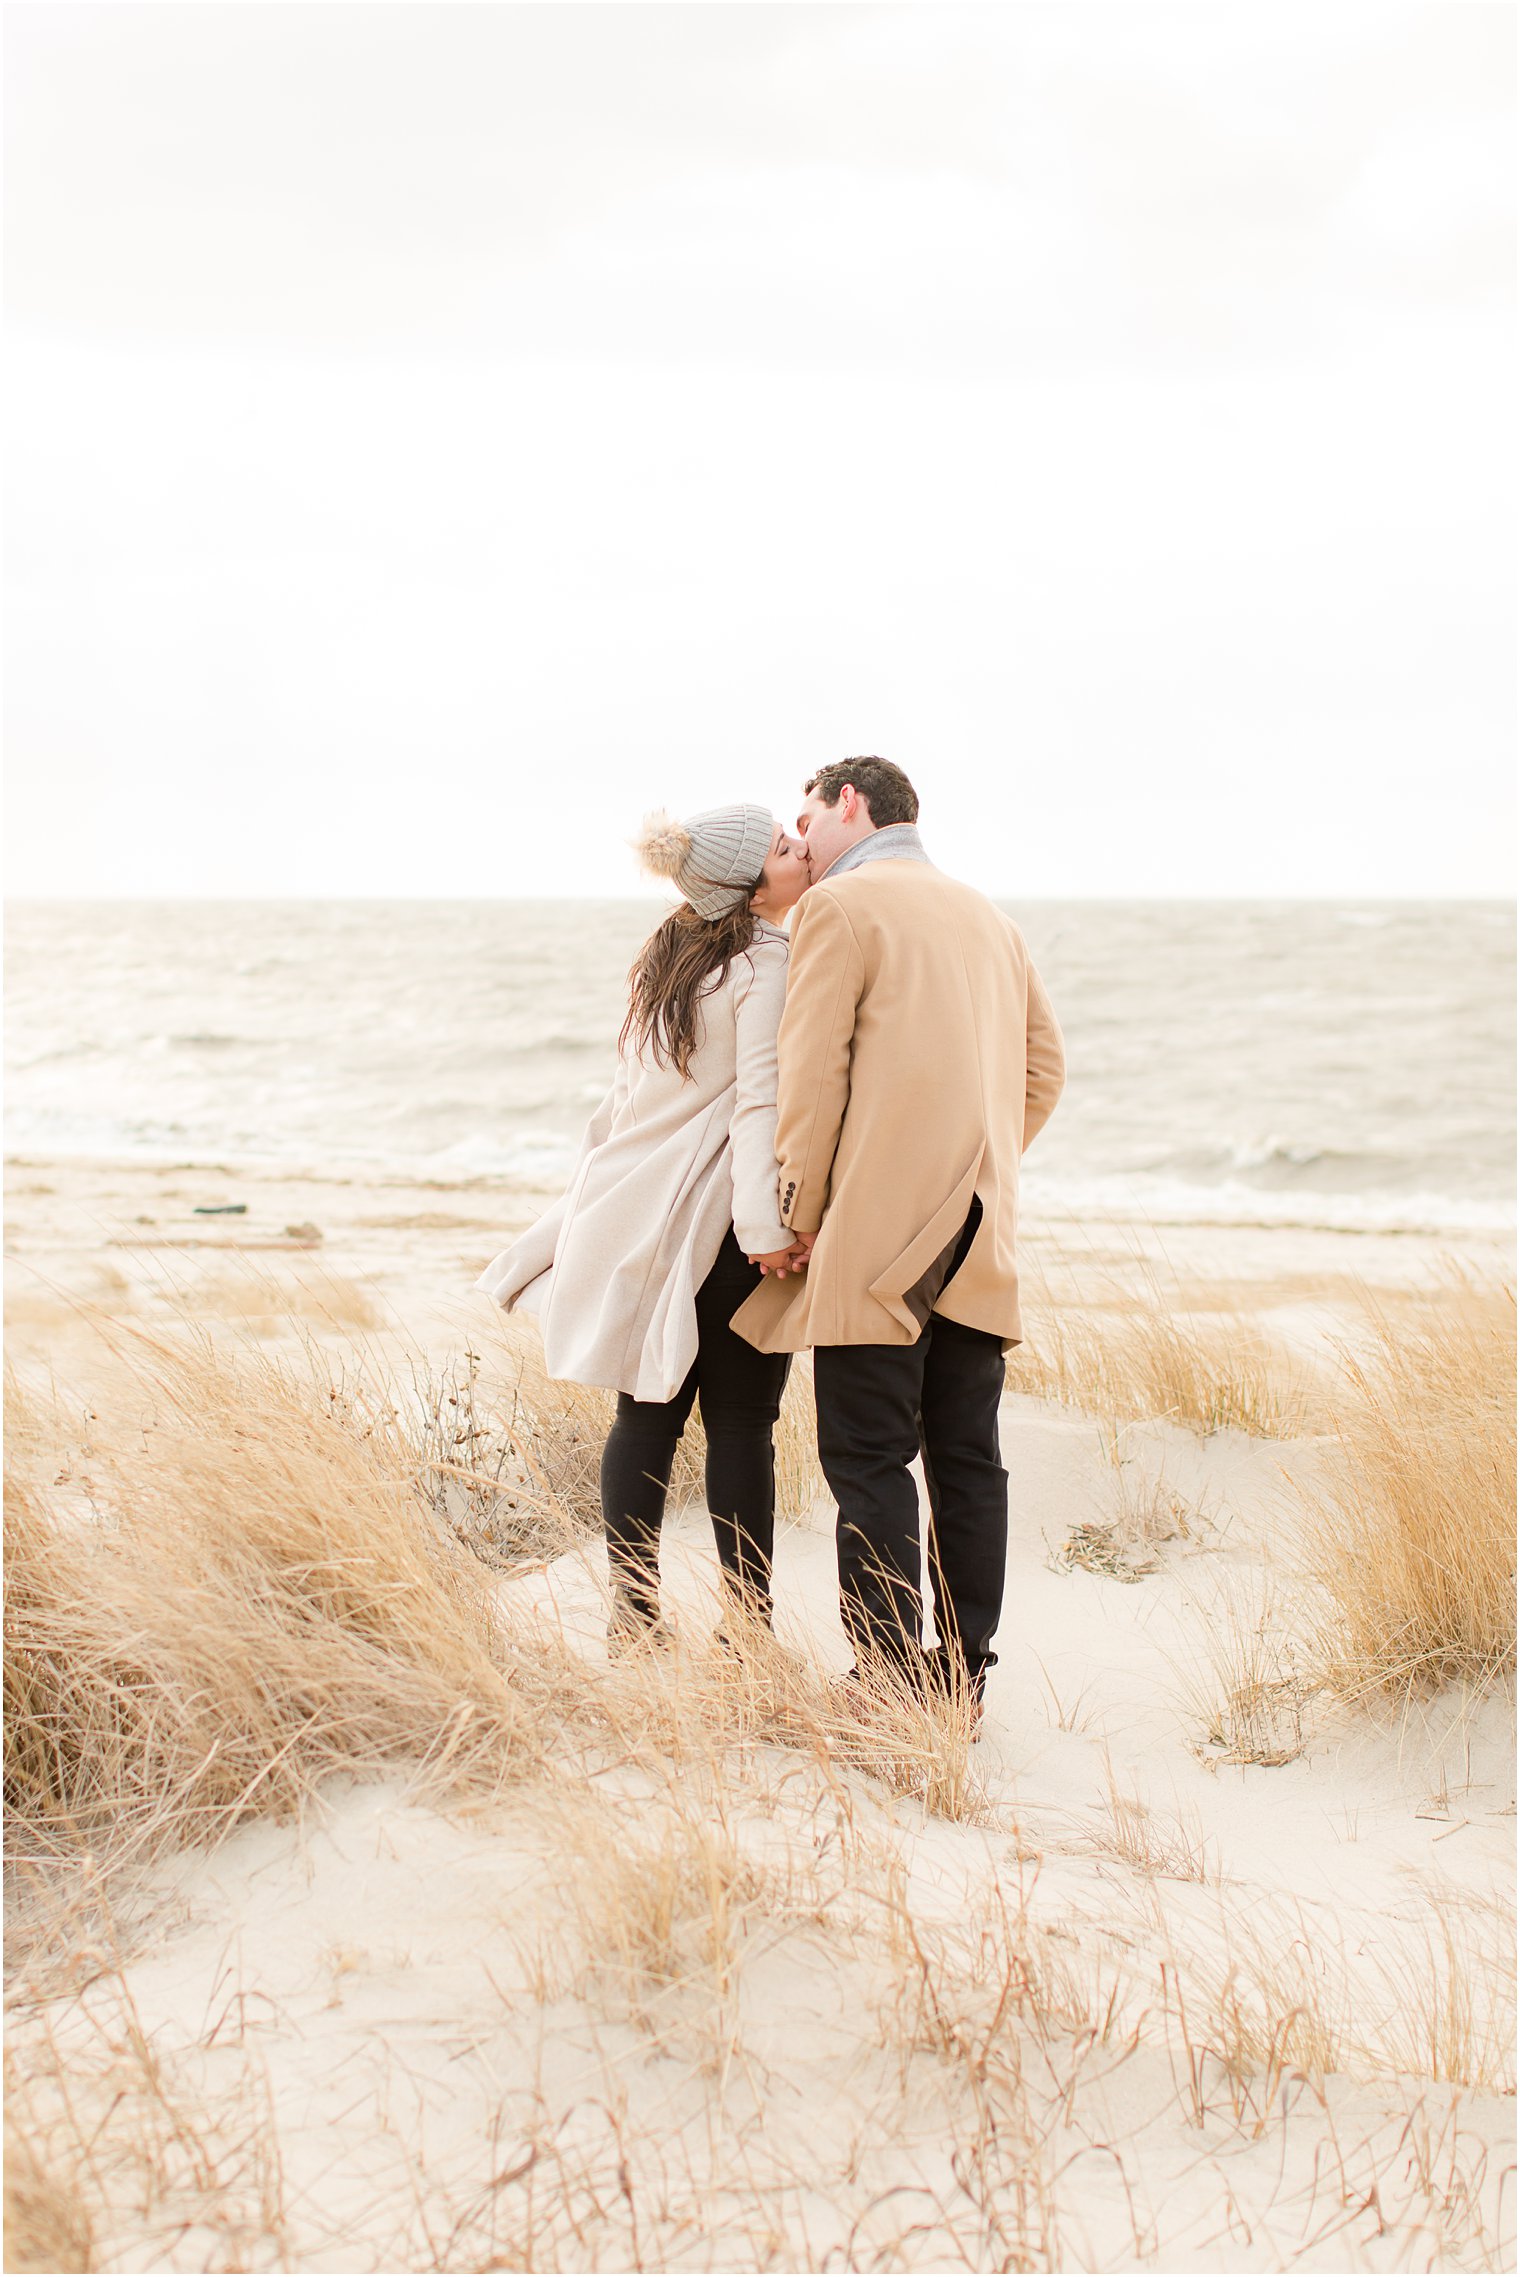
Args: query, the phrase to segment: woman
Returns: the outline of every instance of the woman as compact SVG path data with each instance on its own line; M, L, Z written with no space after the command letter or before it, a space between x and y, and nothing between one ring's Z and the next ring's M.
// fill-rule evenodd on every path
M564 1199L486 1269L478 1285L504 1306L538 1312L550 1375L617 1390L617 1414L603 1454L601 1485L614 1602L608 1640L615 1651L666 1634L659 1619L658 1542L674 1454L694 1401L699 1399L707 1443L706 1486L726 1592L753 1617L769 1623L774 1511L773 1433L790 1360L756 1352L728 1324L768 1268L783 1269L793 1239L777 1217L776 1037L784 998L788 945L782 923L810 882L805 848L756 805L711 809L686 819L650 816L636 845L646 870L675 880L685 898L655 930L634 962L614 1084L590 1123Z

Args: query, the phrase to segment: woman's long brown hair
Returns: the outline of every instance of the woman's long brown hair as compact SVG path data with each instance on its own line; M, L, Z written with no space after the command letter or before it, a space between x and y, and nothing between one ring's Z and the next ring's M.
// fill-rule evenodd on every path
M629 1009L619 1037L619 1050L649 1048L657 1065L673 1064L683 1079L687 1079L698 1039L698 999L721 986L732 960L750 947L755 923L747 898L719 919L705 920L687 903L680 904L650 935L631 968ZM759 890L758 877L750 891Z

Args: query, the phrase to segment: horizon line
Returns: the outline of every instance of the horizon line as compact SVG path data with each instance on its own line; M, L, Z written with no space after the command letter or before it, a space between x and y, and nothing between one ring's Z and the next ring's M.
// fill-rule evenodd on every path
M26 905L283 904L316 903L392 904L578 904L677 905L656 892L589 893L551 892L506 894L399 891L264 891L211 893L171 890L135 892L81 893L77 891L9 892L2 897L5 907ZM1202 904L1263 902L1346 903L1467 903L1515 908L1517 894L1478 890L1429 890L1371 893L1353 890L1267 890L1208 893L1166 892L1036 892L1007 888L976 888L992 901Z

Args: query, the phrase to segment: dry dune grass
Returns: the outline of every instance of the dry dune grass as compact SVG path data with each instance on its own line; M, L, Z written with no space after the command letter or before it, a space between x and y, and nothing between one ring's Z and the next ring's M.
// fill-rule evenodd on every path
M338 1379L319 1350L297 1363L194 1336L171 1341L116 1325L109 1332L121 1366L114 1410L103 1393L82 1424L7 1378L6 1798L23 1856L87 1848L99 1862L220 1836L250 1812L296 1809L322 1778L409 1760L455 1784L498 1786L538 1766L546 1710L561 1730L583 1729L676 1756L764 1732L816 1751L851 1750L890 1786L954 1815L975 1809L963 1722L925 1702L861 1728L818 1679L752 1638L742 1661L686 1662L673 1687L655 1670L609 1675L589 1688L584 1659L552 1632L504 1632L480 1566L436 1515L444 1482L505 1504L515 1558L545 1560L584 1536L586 1511L563 1499L552 1459L560 1413L541 1428L517 1383L517 1421L501 1443L522 1460L516 1477L452 1459L481 1451L473 1423L439 1423L436 1385L421 1408L355 1364ZM439 1451L444 1430L463 1431L451 1455Z
M503 1569L564 1547L569 1539L600 1533L600 1471L602 1451L615 1409L614 1394L549 1377L532 1325L503 1323L487 1358L471 1349L456 1366L437 1370L413 1365L409 1394L390 1398L412 1443L429 1466L436 1507L477 1553ZM777 1514L783 1521L808 1511L821 1486L812 1419L810 1372L804 1362L793 1369L775 1436ZM671 1508L704 1500L705 1441L699 1411L693 1411L678 1447L670 1488ZM524 1523L524 1506L536 1501L544 1521L536 1528Z
M239 1336L267 1339L307 1330L347 1335L367 1333L383 1326L383 1309L370 1292L312 1259L278 1269L241 1259L233 1264L196 1264L164 1255L135 1258L131 1274L93 1259L75 1289L57 1285L35 1271L6 1291L6 1328L34 1342L42 1330L94 1327L104 1316L156 1315L170 1327L188 1320L227 1325Z
M1503 2084L1502 1925L1488 1915L1435 1908L1428 1951L1404 1958L1367 2025L1323 1935L1232 1910L1195 1837L1114 1784L1100 1845L1154 1908L1114 1927L1041 1919L1016 1827L986 1799L956 1706L908 1700L860 1713L758 1636L733 1657L687 1648L603 1666L547 1615L504 1614L438 1508L445 1483L491 1500L508 1556L541 1558L584 1536L589 1514L525 1372L481 1419L475 1362L431 1406L354 1363L339 1382L325 1356L287 1365L253 1347L116 1328L118 1396L79 1421L11 1387L6 1780L14 1856L78 1867L98 1906L23 1923L8 2266L293 2266L300 2250L367 2267L991 2267L1078 2266L1067 2164L1094 2153L1132 2175L1087 2089L1133 2064L1152 2104L1234 2150L1287 2121L1295 2097L1329 2108L1328 2073ZM400 1767L419 1793L472 1795L530 1827L553 1915L526 1935L524 1995L498 2018L583 2051L613 2032L614 2086L556 2105L552 2060L484 2167L435 2168L402 2139L361 2231L317 2235L318 2205L282 2180L283 2115L269 2106L257 2061L192 2044L178 2064L136 2018L125 1968L103 1932L120 1868L153 1851L214 1842L253 1812L302 1810L325 1780ZM1408 2106L1419 2157L1346 2141L1305 2190L1318 2237L1377 2235L1402 2222L1418 2254L1496 2261L1486 2178L1416 2087ZM1000 1862L967 1897L931 1904L905 1862L902 1832L935 1824ZM874 2023L848 2077L787 2070L827 1994ZM1211 1926L1179 1951L1155 1892L1180 1878ZM1155 2258L1155 2237L1137 2213L1125 2259ZM747 2120L713 2118L737 2081ZM380 2081L378 2116L407 2083Z
M56 2273L85 2272L95 2267L92 2230L76 2185L63 2180L40 2159L35 2139L17 2126L6 2126L4 2196L4 2265L7 2271L34 2272L40 2277L56 2277Z
M1305 1705L1322 1687L1356 1699L1379 1694L1401 1702L1454 1681L1480 1693L1515 1670L1515 1304L1513 1288L1480 1285L1453 1268L1431 1288L1378 1292L1346 1280L1336 1285L1342 1302L1354 1307L1354 1332L1332 1342L1327 1363L1308 1371L1245 1321L1192 1316L1151 1274L1145 1303L1132 1292L1119 1309L1081 1314L1041 1306L1033 1342L1012 1356L1009 1384L1102 1416L1113 1430L1128 1419L1161 1418L1204 1432L1225 1427L1274 1438L1312 1429L1333 1442L1321 1478L1298 1482L1307 1588L1292 1636L1274 1615L1238 1614L1219 1625L1190 1686L1210 1744L1226 1762L1287 1763L1303 1751ZM1155 1519L1178 1514L1170 1497L1155 1510L1124 1511L1112 1526L1078 1528L1065 1559L1129 1579L1154 1562Z
M257 1335L276 1335L298 1322L344 1331L371 1331L382 1325L382 1313L374 1298L355 1283L324 1269L281 1272L244 1267L234 1270L215 1268L186 1279L171 1291L171 1307L210 1320L230 1322Z
M251 1810L295 1808L321 1777L418 1757L501 1777L533 1749L523 1710L494 1658L491 1614L479 1567L440 1529L421 1522L415 1484L394 1447L357 1438L277 1364L139 1335L131 1340L135 1405L128 1421L87 1423L92 1438L59 1468L59 1425L7 1384L5 1795L25 1853L84 1846L100 1856L216 1836Z
M120 1968L95 1974L60 2031L45 2014L28 2034L24 2058L7 2051L5 2268L39 2273L111 2267L125 2207L155 2242L154 2265L212 2271L290 2265L278 2131L267 2093L251 2065L239 2066L235 2091L209 2094L198 2066L182 2071L153 2044Z
M1133 2034L1069 2028L1043 2011L1044 1984L1014 1916L987 1913L968 1936L924 1924L885 1881L873 1906L820 1950L808 1925L734 1939L727 1993L710 2000L696 1975L641 1982L629 2046L606 2089L568 2106L549 2080L520 2095L498 2095L471 2162L427 2159L411 2128L395 2128L357 2221L285 2184L279 2128L249 2064L197 2099L182 2072L156 2057L122 1997L96 2001L92 2032L61 2052L72 2076L75 2131L35 2077L27 2086L22 2180L13 2204L7 2266L33 2270L83 2267L728 2270L1292 2266L1292 2242L1312 2237L1319 2266L1502 2268L1505 2249L1488 2153L1449 2096L1408 2092L1380 2128L1350 2125L1291 2046L1255 2020L1248 1987L1235 2003L1236 2038L1210 2050L1182 1992L1173 1993L1167 2054L1151 2057ZM781 1969L811 1993L818 1964L845 1973L878 2047L811 2083L813 2104L796 2109L745 2045L757 2035L746 1975ZM1212 2225L1197 2221L1181 2260L1169 2258L1168 2181L1223 2168ZM1154 2119L1116 2115L1105 2087L1139 2073ZM1273 2136L1301 2162L1279 2201L1260 2171L1275 2166ZM1093 2255L1091 2205L1108 2185L1110 2254ZM99 2207L93 2260L83 2258L84 2201ZM109 2093L112 2128L81 2139ZM72 2184L73 2222L64 2228L59 2177ZM1256 2232L1269 2250L1247 2259L1238 2246ZM855 1974L868 1943L878 1965L869 1979ZM387 2101L402 2104L406 2083L390 2080ZM1310 2128L1319 2155L1302 2159Z
M1010 1355L1009 1388L1062 1402L1113 1422L1162 1418L1204 1434L1231 1428L1258 1437L1282 1438L1308 1428L1317 1413L1316 1383L1301 1360L1281 1349L1241 1312L1195 1310L1184 1288L1167 1286L1153 1266L1137 1264L1132 1286L1104 1291L1081 1310L1055 1303L1035 1274L1031 1338Z
M1514 1292L1461 1284L1394 1311L1367 1299L1369 1336L1361 1349L1341 1353L1346 1386L1333 1411L1335 1450L1324 1483L1303 1498L1308 1567L1333 1610L1320 1643L1326 1678L1344 1693L1403 1699L1454 1681L1479 1691L1515 1669L1516 1324Z
M1112 1425L1104 1437L1105 1455L1113 1474L1111 1498L1091 1516L1076 1524L1052 1556L1058 1568L1081 1567L1131 1584L1161 1569L1171 1545L1205 1543L1217 1533L1216 1509L1175 1489L1164 1475L1131 1463L1122 1426Z
M1382 1976L1386 1995L1374 2058L1391 2068L1442 2082L1490 2081L1512 2095L1515 2087L1515 2003L1514 1994L1515 1918L1513 1909L1431 1884L1426 1887L1421 1951L1389 1964Z
M1361 2029L1324 1925L1235 1910L1221 1889L1183 1946L1154 1902L1110 1924L1037 1918L1038 1863L988 1878L962 1899L926 1909L892 1825L826 1749L783 1758L770 1749L785 1671L735 1681L698 1660L621 1665L599 1689L581 1663L581 1718L543 1780L520 1791L552 1903L536 1915L513 1890L523 1925L522 1996L492 1982L501 2013L470 2016L470 2031L539 2033L539 2085L504 2095L499 2036L489 2040L494 2135L462 2166L425 2151L404 2075L381 2073L373 2095L387 2166L361 2218L286 2181L282 2115L236 2033L210 2069L196 2046L179 2062L139 2018L122 1968L93 1976L59 2021L21 2019L13 2056L15 2154L10 2267L121 2266L123 2240L150 2240L153 2267L334 2266L438 2270L684 2266L719 2268L895 2267L1045 2269L1120 2264L1085 2257L1080 2161L1096 2152L1138 2198L1123 2261L1156 2261L1142 2125L1181 2123L1210 2153L1230 2156L1237 2193L1260 2183L1239 2159L1301 2104L1324 2112L1322 2163L1287 2202L1324 2237L1380 2235L1396 2219L1419 2266L1449 2248L1471 2267L1501 2266L1481 2153L1419 2088L1403 2096L1419 2156L1335 2130L1330 2075L1387 2077L1395 2067L1441 2078L1505 2080L1505 2029L1471 1996L1503 1946L1499 1923L1433 1913L1441 1956L1378 1984L1372 2032ZM1140 1871L1197 1878L1192 1857L1162 1857L1148 1838ZM547 1639L536 1683L551 1701L568 1669ZM822 2024L837 2039L849 2059L803 2054ZM1118 2134L1107 2088L1122 2079Z
M112 1265L93 1260L88 1273L80 1276L83 1286L75 1290L59 1286L37 1272L18 1269L14 1280L8 1263L4 1307L7 1334L36 1338L44 1332L66 1331L108 1316L121 1316L133 1311L137 1294L129 1278Z
M1125 1901L1098 1917L1054 1923L1032 1905L1040 1861L1013 1904L1007 1892L991 1893L964 1933L958 1970L986 1971L989 1957L1016 1945L1030 2017L1090 2034L1105 2047L1156 2045L1168 2052L1195 2123L1201 2124L1220 2095L1234 2120L1261 2131L1286 2072L1320 2089L1331 2076L1368 2080L1408 2076L1514 2094L1513 1905L1425 1885L1422 1938L1367 1952L1348 1950L1332 1908L1311 1909L1272 1895L1242 1906L1210 1860L1197 1826L1147 1807L1110 1780L1109 1814L1077 1835L1078 1848L1093 1848L1135 1870ZM1180 1937L1162 1888L1173 1882L1194 1885Z
M1179 1690L1198 1733L1194 1751L1212 1768L1225 1764L1281 1767L1302 1757L1308 1741L1308 1711L1324 1683L1314 1617L1322 1601L1310 1596L1287 1607L1265 1571L1238 1588L1220 1590L1210 1604L1199 1607L1198 1641L1179 1670Z
M757 1953L831 1930L831 1914L859 1894L865 1878L866 1849L843 1790L815 1794L811 1822L830 1836L821 1846L771 1838L755 1822L729 1765L699 1741L687 1749L682 1778L651 1782L635 1819L592 1789L555 1817L552 1845L565 1899L537 1960L541 1997L578 1993L602 2013L632 2022L667 2049L678 2049L709 2070L722 2065L739 2043L739 1995ZM787 1819L790 1815L762 1768L755 1785Z
M1109 1758L1105 1758L1105 1808L1092 1816L1088 1838L1095 1853L1120 1859L1142 1874L1200 1883L1218 1878L1218 1868L1210 1862L1208 1841L1194 1813L1158 1811L1138 1793L1123 1787Z

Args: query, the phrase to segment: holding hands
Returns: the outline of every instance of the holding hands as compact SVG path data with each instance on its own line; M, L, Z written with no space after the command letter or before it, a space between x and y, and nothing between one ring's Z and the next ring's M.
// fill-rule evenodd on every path
M816 1238L816 1233L798 1235L790 1247L770 1253L752 1256L748 1262L759 1267L763 1274L775 1273L778 1278L784 1278L790 1270L799 1273L805 1270Z

